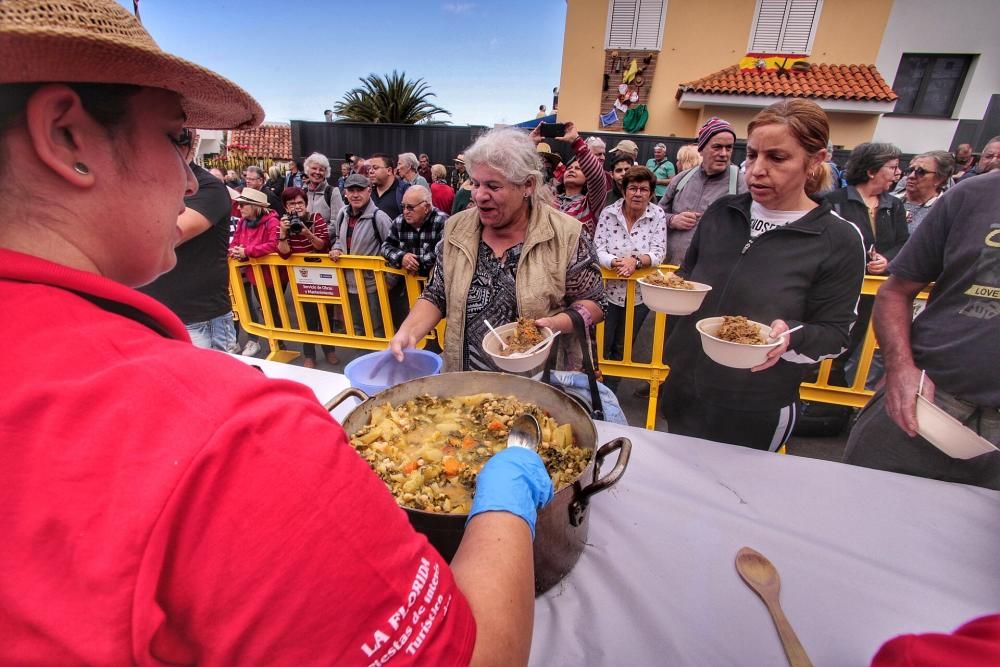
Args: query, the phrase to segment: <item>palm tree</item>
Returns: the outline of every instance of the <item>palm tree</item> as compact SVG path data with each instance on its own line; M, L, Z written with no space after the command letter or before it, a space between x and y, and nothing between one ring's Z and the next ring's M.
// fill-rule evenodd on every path
M335 103L333 110L340 120L361 122L415 124L422 121L427 122L437 114L452 115L448 111L429 102L429 97L436 97L435 93L430 92L429 85L421 78L414 80L407 80L405 72L399 73L394 70L391 75L382 75L370 74L366 77L359 79L363 85L351 90L345 94L342 100Z

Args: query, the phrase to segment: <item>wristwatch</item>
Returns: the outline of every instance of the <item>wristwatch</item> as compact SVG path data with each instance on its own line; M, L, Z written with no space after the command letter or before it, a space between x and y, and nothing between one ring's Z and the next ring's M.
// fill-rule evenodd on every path
M641 260L641 255L637 254L632 255L636 262L636 268L641 268L643 265L642 258Z

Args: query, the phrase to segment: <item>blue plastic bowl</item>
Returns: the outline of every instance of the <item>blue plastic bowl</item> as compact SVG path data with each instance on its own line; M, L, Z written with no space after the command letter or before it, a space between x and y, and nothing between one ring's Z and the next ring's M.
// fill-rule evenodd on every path
M409 349L404 352L404 362L397 362L388 350L364 355L353 360L346 365L344 372L352 386L363 391L370 396L403 382L440 373L443 363L442 359L438 354L416 349Z

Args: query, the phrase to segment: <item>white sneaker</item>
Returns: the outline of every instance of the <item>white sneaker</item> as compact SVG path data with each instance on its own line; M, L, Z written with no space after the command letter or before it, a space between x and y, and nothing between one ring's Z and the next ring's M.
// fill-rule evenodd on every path
M254 357L258 355L261 349L260 344L255 340L250 340L244 347L241 353L244 356L249 356Z

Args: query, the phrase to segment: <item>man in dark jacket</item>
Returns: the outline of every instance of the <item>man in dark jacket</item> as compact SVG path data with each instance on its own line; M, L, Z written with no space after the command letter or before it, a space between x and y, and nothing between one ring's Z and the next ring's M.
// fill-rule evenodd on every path
M376 153L369 158L367 162L369 171L368 176L371 186L370 198L378 208L386 214L391 222L402 213L402 196L410 184L395 176L395 165L393 159L386 154Z
M260 166L252 165L246 168L244 175L246 186L260 191L265 193L268 199L268 203L271 209L275 211L279 216L284 215L284 207L280 197L272 188L266 186L266 175L264 171Z

